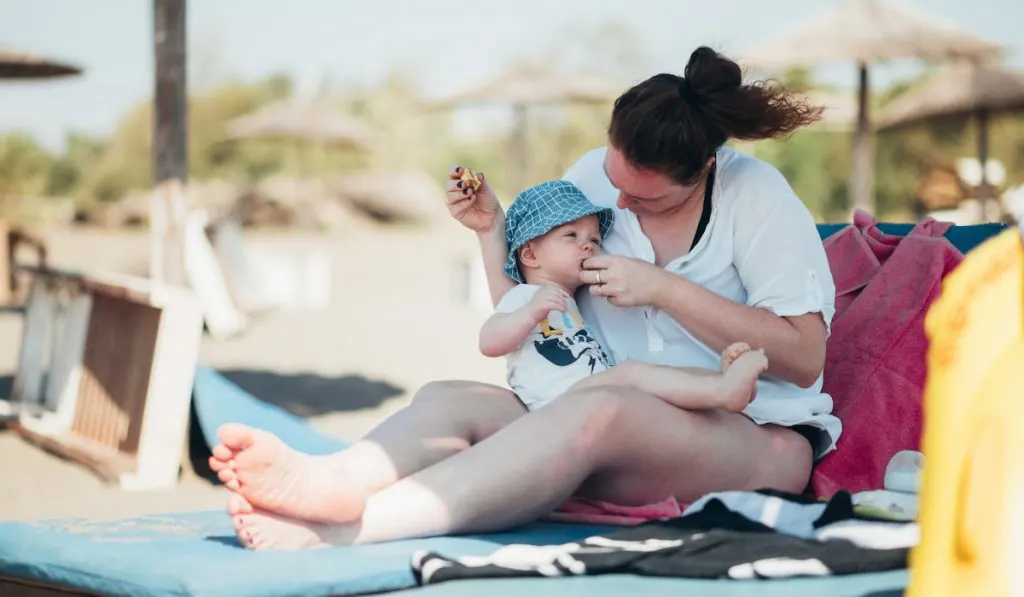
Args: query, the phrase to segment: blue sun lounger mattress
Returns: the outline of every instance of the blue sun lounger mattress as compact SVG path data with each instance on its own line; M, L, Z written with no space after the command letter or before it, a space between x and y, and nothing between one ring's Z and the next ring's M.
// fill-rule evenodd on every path
M410 564L413 552L425 549L450 556L485 555L507 543L548 544L568 542L611 530L601 526L537 523L503 533L394 542L388 544L297 552L249 552L238 545L229 519L222 510L161 515L114 521L66 519L25 522L0 522L0 596L89 594L140 597L248 597L279 596L314 597L374 594L412 590L420 597L555 595L560 597L634 594L681 597L887 597L902 595L908 575L903 571L818 578L746 581L717 581L614 575L544 579L461 580L417 588ZM212 444L218 425L234 420L275 432L288 444L305 452L323 454L343 447L340 443L316 432L305 421L258 400L207 367L198 367L193 406L205 443ZM1004 228L997 225L953 227L946 237L965 252ZM887 223L882 230L904 235L911 226ZM823 239L842 226L821 226Z

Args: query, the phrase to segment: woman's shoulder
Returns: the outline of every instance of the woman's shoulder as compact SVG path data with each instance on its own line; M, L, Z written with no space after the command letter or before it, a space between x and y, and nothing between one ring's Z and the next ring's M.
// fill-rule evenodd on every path
M588 198L592 203L604 207L613 207L618 193L611 184L604 169L604 162L608 147L602 146L590 150L583 154L565 173L562 178L575 184Z
M584 179L592 177L596 174L604 175L603 163L607 152L607 146L600 146L592 149L584 153L566 172L563 178L576 183L578 179Z
M806 207L796 195L785 176L773 165L756 157L724 146L719 151L716 159L717 165L716 181L721 207L726 207L738 215L756 218L777 210L792 210L807 211Z
M793 194L792 188L785 177L776 167L769 163L756 157L728 147L722 147L719 151L716 158L717 166L717 176L724 186L735 192L756 189L762 193L771 192Z

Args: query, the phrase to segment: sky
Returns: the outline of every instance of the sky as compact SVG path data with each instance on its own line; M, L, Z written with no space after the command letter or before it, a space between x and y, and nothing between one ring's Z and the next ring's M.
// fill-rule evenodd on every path
M538 59L558 40L583 53L591 49L576 41L586 31L612 22L633 32L646 59L635 80L660 72L681 72L692 49L703 44L733 54L782 34L802 20L815 16L834 0L608 0L601 6L594 0L190 0L188 10L190 80L197 89L231 79L255 80L278 71L309 82L324 76L351 85L371 85L384 79L395 69L415 74L426 96L441 96L459 91L490 77L510 61ZM35 135L46 147L59 150L68 131L99 135L110 134L125 111L151 96L153 73L151 0L0 0L0 46L70 61L85 68L84 76L48 82L0 81L0 132L23 131ZM1006 63L1024 69L1024 3L1020 0L917 0L911 6L1007 47ZM854 65L840 63L819 67L815 73L826 83L852 88L856 81ZM905 61L872 68L872 81L881 88L920 67Z

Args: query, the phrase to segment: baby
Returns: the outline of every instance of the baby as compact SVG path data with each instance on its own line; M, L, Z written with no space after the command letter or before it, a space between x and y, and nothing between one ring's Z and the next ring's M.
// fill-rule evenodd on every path
M485 357L507 356L508 384L530 411L540 408L572 388L602 385L624 385L644 391L681 408L743 410L755 396L757 377L768 368L765 355L740 342L730 346L721 354L721 370L669 367L628 360L613 367L601 346L586 330L573 294L581 284L582 261L598 253L602 240L612 227L614 212L593 205L573 183L562 180L544 182L521 193L509 208L506 221L506 237L510 251L504 273L519 284L504 295L480 331L480 348Z

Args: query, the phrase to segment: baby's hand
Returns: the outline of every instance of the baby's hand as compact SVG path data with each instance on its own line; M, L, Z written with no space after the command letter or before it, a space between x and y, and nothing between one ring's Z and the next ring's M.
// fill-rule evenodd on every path
M532 299L527 305L527 309L534 321L538 323L545 320L551 311L566 311L567 305L568 293L562 289L555 286L545 286L538 290Z

